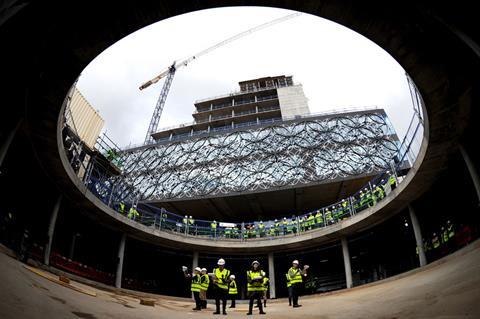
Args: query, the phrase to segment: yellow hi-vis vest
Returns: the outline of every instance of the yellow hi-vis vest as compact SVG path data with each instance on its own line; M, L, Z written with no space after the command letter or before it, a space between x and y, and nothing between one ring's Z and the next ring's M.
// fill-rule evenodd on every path
M247 286L247 290L248 292L257 291L263 291L263 279L262 277L262 281L253 281L254 278L258 277L265 276L265 272L261 271L253 271L249 270L248 272L247 270L247 278L249 278Z
M291 287L290 277L289 277L288 273L285 274L286 276L287 289L289 287Z
M228 279L230 275L230 271L224 268L221 272L219 268L215 268L213 272L216 278L217 278L217 282L214 282L215 285L222 289L228 290L227 280Z
M192 278L191 287L191 291L194 292L200 292L201 288L200 279L201 281L201 276L199 275L193 275Z
M228 293L231 295L236 295L238 293L237 288L237 286L235 280L232 280L229 284L229 289Z
M129 212L127 216L129 219L130 217L130 219L139 217L139 213L135 208L131 207L129 210Z
M264 277L263 280L263 291L265 291L266 293L267 290L269 279L268 277Z
M302 276L300 270L300 269L292 267L291 267L288 272L288 274L287 274L290 279L290 283L292 284L301 283L303 282Z
M208 290L210 279L208 275L209 274L205 274L201 276L201 290L206 291Z

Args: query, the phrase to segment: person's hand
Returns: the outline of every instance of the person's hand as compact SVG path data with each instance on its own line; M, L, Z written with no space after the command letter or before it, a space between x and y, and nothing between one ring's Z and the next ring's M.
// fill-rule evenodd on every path
M304 267L302 267L306 270L309 269L309 265L304 265Z
M182 266L182 271L185 272L189 269L185 266Z

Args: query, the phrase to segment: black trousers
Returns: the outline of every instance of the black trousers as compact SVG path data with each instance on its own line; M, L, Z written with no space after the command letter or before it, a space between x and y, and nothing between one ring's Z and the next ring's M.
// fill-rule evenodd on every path
M256 308L257 307L259 307L261 303L262 299L263 301L263 306L266 307L267 299L267 291L263 291L261 297L260 302L257 302Z
M294 306L297 305L298 305L298 300L301 287L301 283L295 283L291 285L292 291L292 301Z
M261 291L256 291L252 292L249 292L249 299L250 297L249 304L249 313L252 313L254 301L256 300L259 308L259 312L262 313L263 311L263 305L261 301L263 294L263 292Z
M215 291L215 298L216 308L216 312L219 313L220 311L220 299L222 302L222 311L225 312L226 312L226 303L228 295L228 289L223 289L216 287L214 293Z
M232 295L229 295L231 299L231 306L229 307L234 308L236 307L236 295L234 294L230 294Z
M201 309L202 305L202 300L200 298L200 292L193 292L193 294L196 306L196 309Z
M292 303L292 297L293 293L292 292L293 290L291 286L289 286L288 289L288 297L289 305L293 304Z

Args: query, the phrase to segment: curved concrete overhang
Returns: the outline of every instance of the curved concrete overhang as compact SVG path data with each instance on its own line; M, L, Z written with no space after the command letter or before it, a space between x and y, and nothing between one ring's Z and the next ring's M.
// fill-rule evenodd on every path
M98 3L92 11L87 3L78 4L77 11L66 16L42 3L32 3L8 21L8 26L13 32L19 30L12 38L22 51L17 52L19 61L27 53L36 55L35 62L26 66L23 71L27 80L27 99L19 104L21 108L25 102L28 131L36 156L46 173L68 199L77 204L79 211L108 227L127 233L132 237L169 247L183 250L243 252L262 252L298 248L323 243L367 229L389 218L421 195L432 183L440 172L445 168L449 154L456 150L457 140L469 122L468 117L471 111L475 76L478 72L478 58L467 44L430 10L406 4L397 6L387 3L381 5L337 0L300 2L282 1L211 1L158 4L129 1L116 4L115 14L111 14L111 6ZM272 240L250 240L248 247L240 242L202 240L151 230L119 216L87 191L66 164L58 125L64 99L72 83L87 64L103 50L126 35L156 21L187 12L226 5L256 5L260 4L296 10L323 17L341 24L365 36L389 52L404 68L416 83L425 102L428 119L425 123L425 134L421 152L414 167L398 189L374 208L365 211L344 222L295 237ZM24 31L23 23L38 21L40 16L43 22L36 29ZM449 46L457 49L454 53L444 49ZM89 20L81 14L89 13Z

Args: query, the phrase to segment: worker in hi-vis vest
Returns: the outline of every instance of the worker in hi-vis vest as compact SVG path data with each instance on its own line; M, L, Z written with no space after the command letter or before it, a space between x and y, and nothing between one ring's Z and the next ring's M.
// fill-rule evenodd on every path
M289 306L292 306L292 288L289 277L288 273L284 274L286 275L286 283L288 291L288 296Z
M228 286L230 274L230 271L225 268L225 260L221 258L217 261L218 268L213 268L213 285L215 297L216 307L216 311L212 314L220 314L220 299L222 302L222 313L226 316L226 303L228 295Z
M261 301L263 294L263 279L265 276L265 272L261 268L259 261L253 261L250 269L247 273L247 295L249 299L249 310L247 315L252 315L253 305L255 299L259 307L259 314L265 314Z
M200 295L201 303L201 307L202 309L206 309L207 305L207 292L209 287L210 279L208 275L207 270L206 268L202 268L201 273L201 283L200 281L201 286Z
M309 267L308 265L304 265L303 269L300 269L298 260L294 260L292 263L292 267L288 270L287 277L287 278L291 285L292 289L292 297L293 307L300 307L302 306L298 304L298 297L302 283L303 283L303 277L307 275L307 270Z
M229 287L228 292L229 296L231 300L231 304L229 308L235 308L235 303L238 292L237 285L235 279L235 275L231 274L233 275L230 275L230 281L228 287Z
M194 270L193 274L188 273L188 271L187 267L183 266L182 269L184 273L185 277L191 279L191 291L193 294L196 306L192 310L198 311L202 309L201 306L202 305L200 297L201 285L201 268L197 266Z

